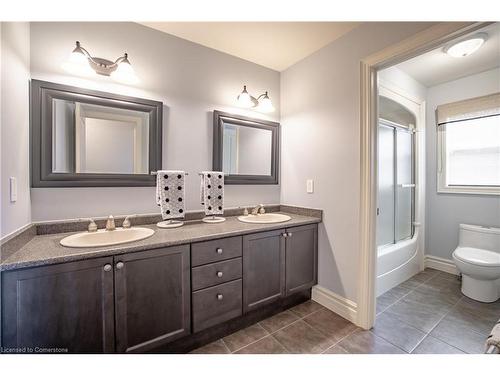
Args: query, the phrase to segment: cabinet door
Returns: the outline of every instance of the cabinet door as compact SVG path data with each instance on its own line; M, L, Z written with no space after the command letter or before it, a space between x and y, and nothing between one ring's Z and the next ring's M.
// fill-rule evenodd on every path
M285 243L284 230L272 231L243 236L243 308L245 312L255 309L272 302L284 295L285 255Z
M297 227L287 229L286 244L286 296L296 292L308 289L317 283L317 225L314 224Z
M190 333L190 251L189 245L184 245L115 256L115 292L117 352L139 352L151 349L186 335Z
M112 257L102 258L7 272L3 273L2 288L3 295L2 308L2 346L10 348L40 348L66 351L76 353L114 352L114 318Z

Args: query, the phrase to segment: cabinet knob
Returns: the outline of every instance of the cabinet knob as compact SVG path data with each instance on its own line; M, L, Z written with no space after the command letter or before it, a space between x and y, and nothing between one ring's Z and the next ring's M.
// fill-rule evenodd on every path
M223 295L221 294L217 294L217 299L219 300L223 300Z
M124 263L122 262L118 262L116 265L116 269L120 270L121 269L124 267Z
M282 236L286 238L287 237L287 233L283 233Z
M287 235L288 237L292 237L293 233L288 233Z
M112 267L111 264L105 264L103 269L104 269L105 272L107 272L111 271Z
M216 250L217 254L222 254L223 253L223 249L221 248L217 248Z
M219 271L216 273L217 277L221 278L223 276L223 272Z

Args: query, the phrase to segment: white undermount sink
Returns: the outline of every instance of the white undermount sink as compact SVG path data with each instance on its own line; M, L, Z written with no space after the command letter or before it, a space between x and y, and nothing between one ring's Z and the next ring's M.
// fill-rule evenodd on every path
M154 234L154 229L139 227L126 228L128 229L120 228L111 231L107 231L103 229L95 232L83 232L71 235L64 238L60 241L60 245L67 247L74 247L78 248L83 247L96 247L116 245L141 240L149 237Z
M266 213L262 214L243 216L238 216L238 220L242 222L248 223L263 224L267 224L285 222L291 220L291 217L287 215L276 213Z

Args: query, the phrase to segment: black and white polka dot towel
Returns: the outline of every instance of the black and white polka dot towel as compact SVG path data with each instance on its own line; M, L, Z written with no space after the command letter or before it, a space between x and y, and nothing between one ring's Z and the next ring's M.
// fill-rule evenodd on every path
M223 214L224 198L224 176L223 172L215 171L204 171L200 173L201 179L200 195L201 203L204 207L205 215L209 216L214 215L219 215Z
M163 220L167 220L177 218L185 218L185 172L176 170L159 170L157 173L156 196L156 202L160 207Z

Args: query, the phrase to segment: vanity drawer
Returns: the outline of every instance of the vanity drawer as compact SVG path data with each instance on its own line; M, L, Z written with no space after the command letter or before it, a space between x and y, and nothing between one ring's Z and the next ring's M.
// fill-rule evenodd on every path
M196 267L192 269L192 290L194 291L227 282L233 280L238 279L242 277L242 257L237 258L215 263Z
M193 267L228 259L242 256L242 239L241 235L236 237L232 237L196 243L192 243L191 262Z
M198 291L192 293L193 332L198 332L204 329L239 316L242 314L242 280L238 279L233 281Z

